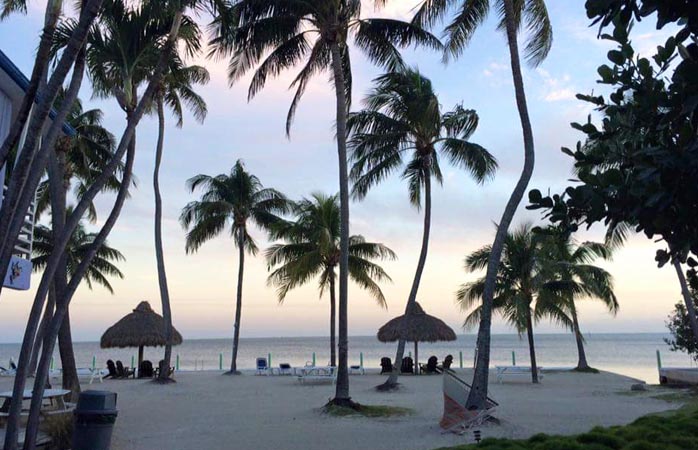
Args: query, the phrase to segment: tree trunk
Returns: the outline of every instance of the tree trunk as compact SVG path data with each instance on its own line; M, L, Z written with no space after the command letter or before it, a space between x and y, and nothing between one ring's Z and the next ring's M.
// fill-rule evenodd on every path
M43 401L44 385L42 380L47 378L50 360L58 333L68 310L69 304L77 288L92 262L97 252L101 247L117 221L127 197L132 175L133 163L135 156L135 143L129 145L122 183L117 194L114 206L105 223L78 266L67 287L64 301L57 301L57 308L49 328L49 334L45 341L35 380L25 435L24 450L34 450L39 423L41 405ZM19 392L14 391L13 396L13 401L11 405L11 412L15 404L14 398ZM10 419L8 419L7 433L10 434ZM9 446L6 440L5 449ZM22 402L17 402L21 408ZM16 438L13 444L16 445Z
M340 197L340 250L339 273L338 332L338 364L335 397L331 402L339 406L353 406L349 393L348 358L348 284L349 236L349 194L347 148L347 122L348 106L345 89L345 82L340 47L340 43L336 41L331 44L332 66L336 97L336 120Z
M65 226L67 202L67 187L65 183L66 163L66 153L57 148L49 159L49 182L52 223L52 232L54 237L61 235ZM71 391L71 401L76 401L79 394L80 388L72 342L69 315L67 311L59 332L58 339L62 370L62 384L63 388ZM63 307L60 303L65 301L65 293L68 282L68 256L64 250L60 259L55 273L53 282L55 291L56 307ZM84 62L85 54L83 49L78 57L78 62L75 67L81 67Z
M55 251L64 251L70 236L77 226L81 218L97 193L102 190L108 178L112 176L125 152L127 157L122 186L112 211L85 258L78 267L68 287L68 299L72 296L97 250L101 246L114 225L128 193L128 188L131 182L131 171L136 147L130 143L135 139L135 129L146 110L149 106L156 88L160 82L169 57L175 45L184 12L180 10L175 15L169 35L149 83L136 109L127 119L127 126L123 133L119 144L112 158L80 200L68 220L63 234L54 246L54 254L50 257L35 296L25 331L13 388L13 396L7 421L4 450L16 450L23 393L26 381L29 357L49 284L56 270L58 259ZM32 403L35 407L33 429L27 428L27 436L36 435L39 409L43 393L42 388L33 392ZM73 81L70 86L67 97L73 93ZM57 335L60 325L59 321L54 331ZM58 311L56 315L62 319L62 315ZM43 370L48 371L48 362ZM64 113L61 109L57 117ZM75 79L76 72L72 74Z
M431 180L428 166L424 184L424 195L425 199L424 214L423 235L420 254L415 274L405 310L405 315L409 312L416 301L418 291L426 261L428 250L431 222ZM400 369L392 371L387 381L383 384L377 387L378 390L390 390L395 389L398 385L397 381ZM405 344L405 340L399 340L395 362L395 367L400 368L404 356Z
M687 283L686 278L680 263L677 259L674 259L673 264L677 274L680 283L682 295L685 303L687 314L689 318L689 322L695 338L698 343L698 322L696 315L694 304L694 301Z
M535 162L535 156L533 134L528 112L519 55L517 37L517 27L514 19L513 0L504 0L507 38L510 52L512 74L516 96L516 101L522 127L524 146L524 165L521 175L509 200L499 223L488 263L484 290L480 324L478 334L478 358L472 382L472 388L466 403L467 409L485 409L488 389L492 310L492 304L494 296L495 284L505 239L516 211L524 195L533 173Z
M330 274L329 282L330 288L330 366L335 367L336 365L336 304L335 281L334 267L330 267Z
M578 316L574 299L570 299L570 312L572 317L573 325L573 332L575 336L576 343L578 352L578 362L576 370L589 370L590 368L587 361L585 351L583 339L578 320Z
M81 83L83 67L79 68L77 59L83 47L90 27L100 9L103 0L90 0L81 12L79 22L52 75L46 88L42 90L40 100L35 106L27 130L27 138L20 153L8 185L7 195L0 209L0 236L7 236L0 243L0 273L5 274L8 269L15 241L23 225L25 214L35 195L36 188L44 172L48 157L62 128L67 112L58 111L46 137L37 152L36 146L58 92L63 83L68 72L75 63L71 85L76 78L75 72L80 72L79 77Z
M35 338L28 370L28 376L32 377L36 375L36 370L44 336L47 335L51 319L54 313L55 305L55 291L50 288L48 296L48 301Z
M538 375L538 369L537 365L535 347L533 329L533 323L530 310L530 306L526 313L526 318L527 334L531 366L532 383L536 384L539 382Z
M159 172L161 164L164 144L165 124L165 118L163 101L160 96L157 100L158 128L158 136L156 152L155 165L153 176L153 184L155 199L155 245L159 286L161 298L163 316L165 323L165 333L167 341L165 348L164 359L159 376L159 382L173 381L170 375L172 344L172 321L170 300L165 267L162 233L162 201L159 183ZM163 366L165 370L161 370Z
M13 123L8 135L0 148L0 167L4 167L10 152L18 143L24 127L29 117L32 107L36 100L38 90L42 80L47 72L50 55L51 46L57 23L59 17L61 12L61 1L57 0L51 0L47 2L43 29L35 61L30 80L24 95L17 117Z
M227 374L233 375L237 375L241 373L237 370L237 363L236 363L238 351L241 317L243 285L244 266L245 250L245 227L240 227L238 234L239 266L238 275L236 309L235 314L232 353L231 368Z

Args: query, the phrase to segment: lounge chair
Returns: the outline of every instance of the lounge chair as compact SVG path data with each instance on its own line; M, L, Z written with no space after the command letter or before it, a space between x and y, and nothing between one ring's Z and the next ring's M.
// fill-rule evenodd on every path
M450 370L451 366L453 362L453 356L449 354L445 357L440 369L445 370Z
M165 366L164 361L165 360L161 360L158 362L158 366L154 369L154 373L153 376L155 377L159 377L160 373L162 367ZM168 377L170 377L174 374L175 370L175 367L171 366L170 366L168 370Z
M263 357L258 357L256 360L256 375L268 375L269 373L269 369L267 361L267 359Z
M132 369L128 367L124 367L122 362L119 360L117 360L116 363L117 378L134 378L135 380L135 369Z
M87 380L91 384L96 380L102 383L104 376L101 369L94 369L86 367L77 368L77 372L78 380Z
M295 372L292 366L288 363L280 363L279 366L278 371L279 375L294 375Z
M138 375L137 373L138 378L152 378L154 375L154 370L152 362L148 360L145 360L141 362L141 363L138 370Z
M414 373L414 363L412 358L408 356L403 358L400 371L404 374L410 374Z
M438 359L435 355L428 358L427 364L420 364L420 373L427 374L435 374L441 372L438 367Z
M468 396L472 387L463 380L458 377L451 371L444 371L443 378L444 412L439 425L446 432L453 432L458 434L462 434L470 428L475 426L479 426L490 420L495 420L492 415L499 404L488 396L485 409L479 410L468 410L465 406Z
M381 374L387 373L391 373L393 371L393 367L391 359L388 357L382 357L381 360Z
M355 374L364 375L365 373L365 371L362 365L350 365L349 368L349 374Z
M118 374L117 369L113 360L107 360L107 366L108 374L103 377L104 378L109 378L113 379L120 378Z
M303 370L301 375L297 377L298 381L302 384L311 383L324 383L328 382L333 384L336 383L337 371L335 367L327 366L329 367L322 367L306 366Z

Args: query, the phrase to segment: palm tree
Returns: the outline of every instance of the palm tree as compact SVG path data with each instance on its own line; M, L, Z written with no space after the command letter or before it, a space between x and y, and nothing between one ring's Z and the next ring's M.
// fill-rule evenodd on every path
M62 136L56 142L54 154L50 156L49 179L41 183L38 192L37 214L43 213L50 204L52 212L52 227L54 235L59 236L66 220L67 196L73 185L76 198L81 198L112 157L115 144L113 135L102 126L102 112L98 109L84 110L81 100L76 99L69 111L66 122L70 124L76 132L73 136ZM59 350L62 364L63 387L72 391L75 396L79 391L79 385L73 350L69 313L66 313L58 338ZM66 301L64 293L69 277L67 256L64 255L54 277L54 298L49 300L49 307L45 313L36 340L30 363L30 373L35 372L41 342L53 311L52 300ZM117 191L120 185L118 177L113 173L104 187L104 191ZM86 215L93 223L96 219L96 209L91 201ZM65 90L60 90L57 100L58 105L67 100Z
M113 262L125 261L123 254L105 243L99 250L82 279L90 290L95 285L99 285L105 288L112 295L114 291L108 277L123 279L124 275ZM97 236L97 233L88 232L82 222L72 235L66 250L68 275L72 277L76 273L77 268ZM51 229L43 225L38 225L34 230L33 256L32 261L34 271L40 271L45 267L49 256L53 251L53 233Z
M255 240L249 233L249 226L253 224L262 229L269 229L281 220L278 215L289 211L289 202L283 194L274 189L264 187L257 177L246 171L242 161L238 160L229 173L212 176L201 174L193 177L187 181L188 188L193 192L200 188L204 190L200 200L190 202L183 208L180 218L183 227L188 230L186 241L186 253L195 252L207 241L219 235L229 226L239 253L238 266L237 296L233 340L231 368L227 374L239 374L236 363L240 331L244 266L245 252L255 256L258 250Z
M207 106L202 97L194 91L193 84L206 84L209 80L209 72L202 66L186 66L175 53L154 97L154 102L158 119L158 136L153 177L153 183L155 198L155 215L154 228L157 268L163 315L166 326L167 343L165 347L165 354L161 364L158 381L163 382L172 381L169 370L171 358L171 350L172 322L170 301L166 275L162 237L162 200L159 182L159 173L163 152L165 132L165 106L167 105L177 120L177 126L181 128L183 124L183 110L186 105L199 122L203 122L207 113Z
M519 334L527 333L530 356L533 383L538 383L538 377L533 328L534 322L546 317L553 319L557 323L567 326L571 325L558 291L546 288L546 283L552 280L552 275L546 263L544 251L544 236L538 235L532 232L530 225L523 225L512 233L508 233L505 241L502 259L496 281L495 295L492 305L493 311L502 315L508 323L514 327ZM471 327L481 322L483 311L483 294L487 278L482 278L465 284L457 291L457 300L464 311L470 311L464 322L464 327ZM465 262L466 271L471 272L486 269L493 247L488 245L467 256Z
M375 64L388 69L395 69L404 65L396 46L403 47L418 43L436 49L442 48L439 40L419 27L393 19L361 19L361 0L236 0L226 14L220 16L215 23L216 36L213 40L213 53L220 55L232 55L229 65L229 81L234 82L257 66L249 88L249 99L263 89L267 79L279 76L284 71L303 65L290 87L297 89L287 117L286 129L288 134L297 107L312 77L323 72L330 72L336 97L336 125L340 194L340 243L338 321L338 373L335 397L331 402L339 406L353 406L349 396L348 359L348 336L349 192L346 141L347 135L346 121L351 99L352 76L349 47L351 37L356 46ZM379 5L384 0L375 0Z
M416 271L406 306L406 312L410 310L416 299L427 256L431 222L431 188L432 178L441 185L442 177L439 159L445 157L455 166L469 172L479 184L492 175L497 167L496 160L483 147L467 141L478 126L478 115L458 104L452 111L442 113L438 98L429 80L413 68L382 75L375 80L375 87L365 100L367 108L360 112L350 114L347 124L352 135L350 142L354 164L350 176L354 182L353 193L356 198L364 198L370 189L394 172L401 170L401 177L407 181L410 201L413 206L420 209L424 195L424 222L422 244ZM397 385L398 371L394 371L380 389L394 389ZM395 362L399 363L403 359L405 342L399 341Z
M506 205L499 223L487 266L486 283L483 295L483 308L478 334L478 360L473 377L472 388L465 406L471 409L484 409L486 404L489 370L492 305L495 293L498 268L509 228L532 176L535 163L535 154L533 133L529 115L521 67L518 38L518 32L525 28L528 33L524 54L530 65L537 66L546 58L552 46L553 32L544 0L493 0L500 18L498 29L505 32L509 49L511 68L517 106L522 128L524 148L524 165L519 179ZM455 8L456 13L446 27L445 59L460 56L479 26L485 21L490 9L491 0L425 0L412 21L423 26L432 26L439 22L447 13Z
M313 193L310 199L306 198L293 205L293 211L296 217L296 222L282 222L279 227L274 227L274 237L283 238L287 243L274 245L265 252L269 269L276 268L268 277L268 283L277 287L279 302L283 303L289 291L309 282L313 277L319 277L320 297L329 290L330 300L330 366L336 366L336 341L335 336L336 314L336 269L340 255L339 239L340 235L340 211L337 195L329 196L319 193ZM378 282L391 279L380 266L372 262L373 259L395 259L396 255L392 250L380 243L366 242L363 236L353 234L349 241L349 275L353 281L371 294L381 307L386 307L386 301Z
M578 353L577 371L595 371L588 364L584 347L584 339L580 330L577 308L576 302L584 299L595 299L601 301L614 316L620 307L613 290L613 279L610 273L602 268L591 264L597 259L610 260L612 255L612 246L605 244L593 242L585 242L576 244L568 233L554 233L548 244L547 264L550 270L554 274L555 280L546 283L545 288L559 292L561 296L561 305L565 312L571 319L571 329L575 337Z

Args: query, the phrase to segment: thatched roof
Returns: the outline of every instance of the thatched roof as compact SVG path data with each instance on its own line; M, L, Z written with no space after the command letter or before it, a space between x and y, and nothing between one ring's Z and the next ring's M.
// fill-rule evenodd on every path
M381 327L377 334L378 340L382 342L392 342L402 339L411 342L426 342L449 341L456 340L456 334L448 325L441 320L433 316L427 315L419 304L417 301L407 314L394 318Z
M143 301L129 314L124 317L108 329L102 336L100 342L101 348L110 348L115 347L122 348L126 347L157 346L163 346L166 344L165 329L165 322L163 317L153 311L148 302ZM173 327L172 345L178 345L182 343L182 335Z

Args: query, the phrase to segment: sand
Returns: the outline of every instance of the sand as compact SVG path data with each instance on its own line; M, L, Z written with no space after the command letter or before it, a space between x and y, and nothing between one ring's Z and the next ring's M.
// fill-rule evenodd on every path
M377 374L351 376L351 393L354 400L362 403L412 407L414 414L404 417L381 419L329 416L318 411L334 393L332 385L301 385L292 377L271 377L248 375L232 377L213 372L183 372L176 375L177 384L163 386L140 380L114 380L82 388L117 391L119 415L114 432L112 449L117 450L272 449L289 450L328 450L384 449L423 450L472 442L472 435L442 434L438 424L443 406L440 376L401 377L402 389L393 393L378 393L372 388L385 379ZM675 408L679 405L652 398L652 393L630 393L630 387L636 380L609 373L589 374L561 372L547 374L540 385L533 385L524 379L491 385L491 394L500 404L497 413L503 424L483 426L482 433L485 437L527 437L537 433L570 434L587 431L597 425L618 425L627 423L643 415ZM461 371L466 380L471 378L472 371Z

